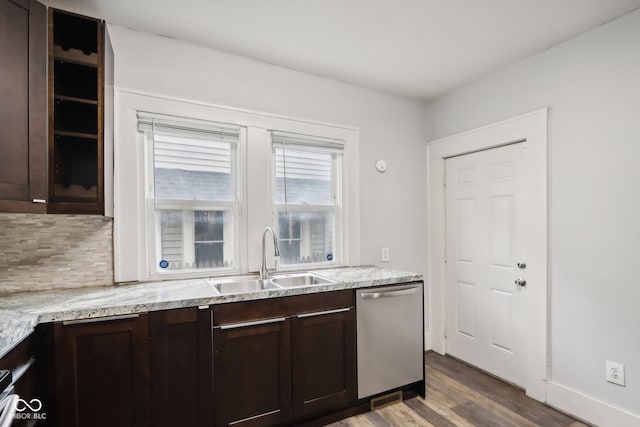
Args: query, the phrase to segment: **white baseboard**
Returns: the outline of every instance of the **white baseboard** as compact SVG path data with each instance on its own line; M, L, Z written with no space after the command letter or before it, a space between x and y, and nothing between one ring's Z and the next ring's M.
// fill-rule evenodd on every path
M424 340L424 351L427 351L432 349L431 335L430 331L429 333L425 333Z
M640 426L640 415L635 414L601 401L577 391L550 381L547 384L547 404L548 404L583 420L601 427L636 427Z

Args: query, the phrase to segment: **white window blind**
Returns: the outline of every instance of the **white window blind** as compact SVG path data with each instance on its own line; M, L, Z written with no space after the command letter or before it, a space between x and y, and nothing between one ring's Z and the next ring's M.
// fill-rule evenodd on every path
M216 135L220 138L229 137L228 139L237 143L241 127L236 125L181 117L138 111L137 114L139 131L151 131L155 129L162 132L172 132L177 133L184 132L192 135L196 133L204 135Z
M336 158L342 155L344 147L344 141L280 132L272 132L272 141L275 157L276 203L293 204L333 204L333 195L334 163Z
M340 152L344 150L344 141L335 139L291 133L276 131L272 131L271 136L273 145L278 145L295 146L299 149L307 149L315 151L319 150L324 151L335 151Z
M236 212L237 150L242 128L234 125L148 113L138 112L138 131L146 134L153 186L148 195L150 217L154 222L152 233L155 237L151 267L152 274L217 269L227 270L233 269L237 258L238 233Z
M340 254L337 238L337 230L341 229L340 218L341 202L338 189L342 186L340 168L344 147L344 141L274 131L271 135L274 165L274 219L280 242L280 257L281 265L317 264L338 263Z
M233 154L240 137L240 126L140 112L138 112L138 130L152 133L153 145L153 159L155 182L155 200L233 200L233 195L231 178L233 163Z

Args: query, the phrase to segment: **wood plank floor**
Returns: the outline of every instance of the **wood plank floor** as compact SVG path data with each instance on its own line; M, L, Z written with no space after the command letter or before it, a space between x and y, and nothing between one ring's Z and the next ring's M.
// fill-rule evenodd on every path
M429 352L426 357L427 398L423 399L419 397L372 412L352 417L329 425L333 427L375 427L434 426L438 427L469 426L503 427L512 426L577 427L586 425L528 397L522 391L452 358Z

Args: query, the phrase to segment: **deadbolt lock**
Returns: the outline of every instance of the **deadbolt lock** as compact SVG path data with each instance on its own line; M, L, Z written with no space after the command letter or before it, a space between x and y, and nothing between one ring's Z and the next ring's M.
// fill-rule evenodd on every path
M523 261L518 261L517 263L517 267L520 269L525 269L526 267L526 263Z

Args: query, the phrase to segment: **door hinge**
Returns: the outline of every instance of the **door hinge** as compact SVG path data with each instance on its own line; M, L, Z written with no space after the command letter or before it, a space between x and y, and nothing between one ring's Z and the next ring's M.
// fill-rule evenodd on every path
M446 174L443 174L443 186L446 187Z

